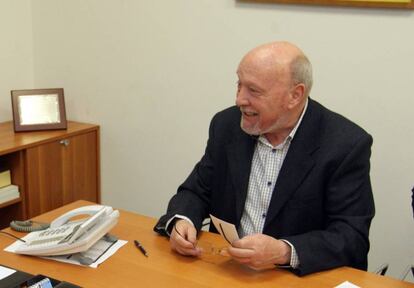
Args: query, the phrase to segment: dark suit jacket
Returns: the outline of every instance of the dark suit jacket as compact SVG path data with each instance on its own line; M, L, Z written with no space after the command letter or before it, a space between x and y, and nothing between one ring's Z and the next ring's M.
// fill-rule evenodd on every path
M281 239L288 240L296 249L301 264L294 272L301 275L345 265L361 269L367 269L367 255L369 248L368 234L371 221L374 215L374 205L369 174L372 137L354 123L331 111L309 98L308 108L290 146L277 180L262 233ZM167 214L162 217L154 229L165 226L165 222L176 214L187 215L193 222L197 229L201 228L202 222L210 213L239 227L245 202L253 153L257 139L243 132L240 127L240 110L236 107L231 107L215 115L210 126L208 143L203 157L169 203ZM210 230L216 232L212 224Z

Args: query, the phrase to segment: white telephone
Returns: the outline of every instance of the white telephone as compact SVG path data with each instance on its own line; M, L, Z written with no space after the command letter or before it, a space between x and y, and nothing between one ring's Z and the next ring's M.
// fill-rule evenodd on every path
M115 210L108 206L98 205L91 205L78 208L68 212L59 217L52 222L49 228L45 230L32 232L23 238L26 242L19 245L15 251L16 253L21 254L44 256L60 255L71 254L86 251L118 223L119 211ZM71 222L68 221L73 217L82 214L92 215L89 218Z

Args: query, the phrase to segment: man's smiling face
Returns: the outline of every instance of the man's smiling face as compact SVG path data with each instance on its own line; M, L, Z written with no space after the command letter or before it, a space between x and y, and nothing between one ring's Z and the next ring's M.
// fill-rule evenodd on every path
M241 62L238 68L237 73L239 79L238 82L236 104L240 109L242 113L241 122L241 128L247 133L253 135L259 135L269 133L277 133L279 129L284 129L287 110L287 103L291 87L290 74L287 70L288 65L275 65L269 58L265 51L264 53L258 52L254 52L247 55Z

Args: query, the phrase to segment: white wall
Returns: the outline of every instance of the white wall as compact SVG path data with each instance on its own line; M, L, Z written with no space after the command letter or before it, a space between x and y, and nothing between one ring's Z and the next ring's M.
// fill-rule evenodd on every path
M370 270L385 262L390 262L390 275L398 277L407 263L414 263L414 223L409 202L409 189L413 185L414 157L412 151L413 137L412 120L414 68L412 27L414 23L413 11L398 10L249 4L239 4L233 0L219 1L204 0L148 1L126 0L109 1L95 0L45 0L32 2L34 46L34 82L36 87L64 87L68 119L97 123L102 127L101 141L102 197L104 203L158 217L165 209L168 200L202 154L206 140L209 120L215 112L234 103L235 71L239 60L246 51L261 43L279 39L289 40L303 48L313 62L315 73L313 98L357 122L373 135L372 178L377 210L371 234ZM9 83L16 83L17 75Z
M0 68L0 121L12 120L11 98L10 93L11 90L26 89L32 88L33 82L33 51L31 2L28 0L14 1L16 0L2 0L0 3Z

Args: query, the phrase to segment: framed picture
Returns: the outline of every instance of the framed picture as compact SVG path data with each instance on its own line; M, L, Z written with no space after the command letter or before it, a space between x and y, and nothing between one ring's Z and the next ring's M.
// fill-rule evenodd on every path
M63 88L55 88L53 89L16 90L11 91L14 128L15 132L26 131L48 130L65 129L67 128L67 124L64 99L64 93Z
M274 3L297 4L325 5L342 6L367 7L393 8L397 8L414 9L414 0L237 0L243 2L268 3Z

